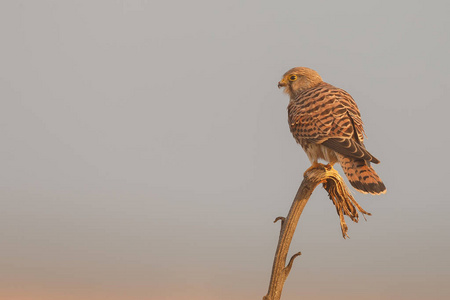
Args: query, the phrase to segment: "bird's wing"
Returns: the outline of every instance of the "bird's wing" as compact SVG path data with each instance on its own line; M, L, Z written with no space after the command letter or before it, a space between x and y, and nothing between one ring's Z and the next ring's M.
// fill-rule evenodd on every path
M291 104L290 122L291 130L294 130L299 137L315 143L321 144L345 156L361 159L375 163L379 163L379 160L372 156L365 148L363 144L364 134L363 125L357 105L351 96L346 92L327 84L323 84L305 93L301 94L298 102Z

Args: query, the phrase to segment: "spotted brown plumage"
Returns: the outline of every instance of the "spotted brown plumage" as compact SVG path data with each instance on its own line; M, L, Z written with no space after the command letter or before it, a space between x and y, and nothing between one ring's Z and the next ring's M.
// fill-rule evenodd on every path
M311 69L302 67L292 69L285 73L278 86L285 88L285 92L291 97L288 107L288 118L290 129L295 139L303 148L312 164L317 164L319 159L327 160L331 167L334 163L339 162L347 178L354 188L363 193L379 194L387 192L385 186L369 163L378 164L380 161L367 151L363 143L365 134L359 110L353 98L345 91L323 81L317 72Z

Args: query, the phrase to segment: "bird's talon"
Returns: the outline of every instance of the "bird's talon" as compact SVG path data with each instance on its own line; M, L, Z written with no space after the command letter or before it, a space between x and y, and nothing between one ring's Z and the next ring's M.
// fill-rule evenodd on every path
M306 174L313 169L321 167L325 166L324 165L320 163L316 162L315 162L304 172L305 173L303 174L305 178L306 176Z

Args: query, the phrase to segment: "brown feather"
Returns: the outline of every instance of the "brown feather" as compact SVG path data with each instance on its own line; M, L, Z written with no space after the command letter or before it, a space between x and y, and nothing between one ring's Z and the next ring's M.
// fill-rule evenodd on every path
M380 161L369 153L365 148L356 141L352 139L344 138L330 138L321 143L321 144L330 148L343 155L357 159L361 159L378 164Z
M378 175L372 167L365 161L361 159L356 159L338 154L337 156L340 164L344 172L350 183L354 188L363 193L377 194L381 194L386 192L386 188L384 184Z

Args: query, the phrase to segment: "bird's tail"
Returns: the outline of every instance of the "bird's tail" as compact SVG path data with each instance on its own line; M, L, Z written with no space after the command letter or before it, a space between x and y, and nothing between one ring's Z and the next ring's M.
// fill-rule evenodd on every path
M364 160L360 159L360 160L338 154L339 162L351 185L357 190L363 193L368 193L377 195L382 194L386 192L386 187L370 164Z

